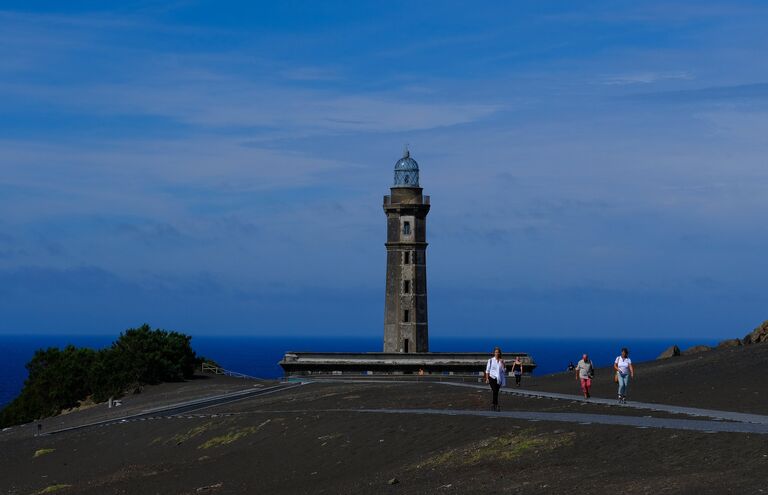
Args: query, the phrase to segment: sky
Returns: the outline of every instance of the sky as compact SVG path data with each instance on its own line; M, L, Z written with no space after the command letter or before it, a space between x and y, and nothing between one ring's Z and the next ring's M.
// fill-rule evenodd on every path
M0 0L0 333L112 334L144 323L197 335L380 335L383 331L386 231L381 199L393 182L393 167L406 144L421 167L421 185L433 204L427 226L430 336L713 338L742 336L768 317L766 212L768 208L768 5L764 2L655 1L375 2L52 1Z

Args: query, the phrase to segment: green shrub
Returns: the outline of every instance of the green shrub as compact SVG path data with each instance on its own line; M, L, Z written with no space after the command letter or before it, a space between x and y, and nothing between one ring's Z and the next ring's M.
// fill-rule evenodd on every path
M191 337L177 332L158 329L153 330L146 324L138 328L125 330L110 347L98 351L69 345L63 349L51 348L38 350L27 365L28 377L19 396L0 412L0 427L14 425L57 414L64 409L75 407L83 400L90 397L99 402L124 394L126 390L147 384L184 380L192 376L199 361L190 344Z

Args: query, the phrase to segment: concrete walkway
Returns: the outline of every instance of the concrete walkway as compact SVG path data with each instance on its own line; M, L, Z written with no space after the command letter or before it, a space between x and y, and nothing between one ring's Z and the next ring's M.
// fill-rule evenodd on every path
M532 421L546 421L585 424L615 425L642 428L657 428L686 430L712 433L719 432L744 433L768 435L768 416L724 411L684 407L661 404L632 402L620 406L613 400L597 398L585 399L576 395L518 389L501 389L503 393L521 396L592 403L711 418L716 420L676 419L603 414L542 412L538 411L500 411L437 409L338 409L278 411L274 410L255 410L236 413L221 411L215 414L201 414L196 412L202 410L288 390L315 382L314 380L303 380L258 390L241 391L179 403L126 416L50 431L49 435L91 427L120 423L165 418L217 417L246 414L261 414L313 412L426 415L471 416L501 419L505 418ZM487 385L450 382L436 382L441 384L486 391ZM355 380L350 382L358 384L367 382Z
M768 424L763 424L663 418L625 416L619 415L571 413L554 413L530 411L505 411L501 412L466 410L426 409L352 409L348 410L332 410L336 412L351 412L385 414L447 415L452 416L471 416L493 418L507 418L520 420L561 422L570 423L630 426L640 428L670 429L696 431L710 433L722 432L739 433L748 433L768 435Z
M293 384L283 384L256 390L240 391L187 401L147 410L123 416L58 429L42 433L42 435L51 435L93 427L146 419L155 419L163 417L173 417L217 406L233 403L252 398L289 390L301 386L301 382Z
M586 413L559 413L532 411L491 411L448 409L413 409L405 408L383 409L282 409L278 410L264 409L234 412L200 413L168 416L164 419L173 419L216 418L251 415L293 415L305 413L315 414L319 413L380 414L462 416L482 417L492 419L509 419L536 422L557 422L586 425L628 426L643 429L670 429L714 433L723 432L768 435L768 425L762 424L705 420L662 418Z
M584 399L583 396L540 391L534 391L516 388L503 388L499 391L503 393L527 397L531 397L573 401L639 409L712 418L729 421L768 425L768 416L763 415L687 407L653 403L648 403L631 401L625 404L619 405L615 399L596 398ZM441 382L445 385L487 390L487 386L474 384Z
M619 405L615 399L609 399L593 397L588 400L579 395L565 394L550 392L529 390L518 388L501 388L501 393L527 397L553 399L605 405L671 413L710 418L721 420L768 425L768 416L764 415L678 406L665 404L637 402L633 401ZM489 390L488 385L480 384L445 381L426 381L422 382L390 380L362 379L311 379L303 378L290 381L298 383L346 383L355 384L376 383L383 384L402 383L406 384L421 383L435 384L485 390Z

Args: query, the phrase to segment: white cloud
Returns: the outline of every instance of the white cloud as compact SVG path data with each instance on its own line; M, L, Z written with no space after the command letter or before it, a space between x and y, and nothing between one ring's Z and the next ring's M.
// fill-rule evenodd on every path
M124 115L158 116L203 128L229 127L269 127L315 133L358 131L398 132L430 129L468 123L484 118L503 108L500 104L489 103L435 102L408 101L393 94L353 94L337 92L285 88L222 77L217 81L200 82L173 78L165 81L137 81L127 84L67 87L58 87L9 84L0 85L0 89L7 95L86 114L115 116Z
M645 84L650 84L662 81L671 80L691 80L695 77L689 72L684 71L660 72L646 71L648 72L636 72L602 76L600 83L606 85L622 85Z

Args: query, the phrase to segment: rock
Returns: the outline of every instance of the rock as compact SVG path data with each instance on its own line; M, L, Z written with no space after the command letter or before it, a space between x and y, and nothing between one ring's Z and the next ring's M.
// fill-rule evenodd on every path
M388 484L393 485L400 483L398 482L400 481L396 478L393 478L388 481Z
M197 488L196 491L198 493L204 493L217 490L223 487L223 484L224 483L220 482L215 484L201 487Z
M688 355L695 354L712 350L713 349L709 346L703 345L697 345L689 348L682 352L683 355Z
M677 345L672 345L658 356L657 359L666 359L671 357L678 356L682 353Z
M742 346L742 343L740 339L736 338L732 339L729 339L721 341L717 346L717 348L730 348L735 347Z
M768 342L768 319L743 338L743 344L747 345L759 343Z

